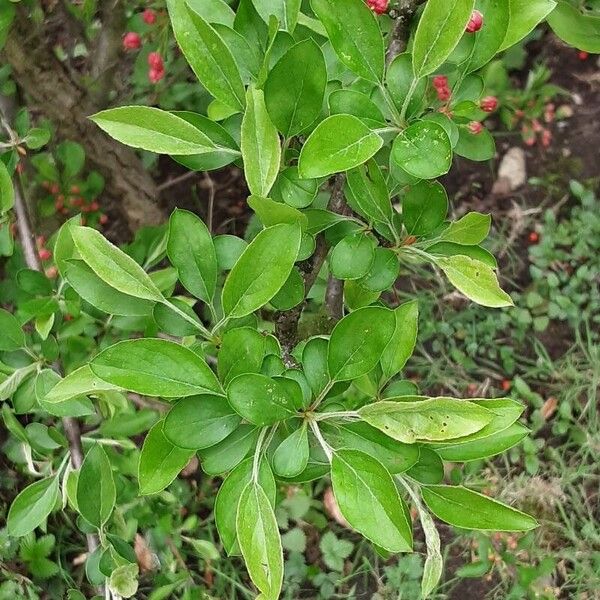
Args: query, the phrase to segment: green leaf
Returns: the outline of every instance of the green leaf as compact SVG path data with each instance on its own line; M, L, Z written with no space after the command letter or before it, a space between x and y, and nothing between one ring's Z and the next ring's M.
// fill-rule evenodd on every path
M396 321L394 311L381 307L365 307L351 313L337 323L332 332L328 348L328 368L331 379L335 381L343 381L355 379L371 371L379 361L394 332Z
M226 385L238 375L245 373L259 373L261 368L266 349L266 341L264 336L255 329L248 327L243 327L226 331L222 337L221 347L218 356L217 370L220 380Z
M88 451L82 464L77 483L77 502L78 510L89 523L99 529L107 522L114 508L116 499L116 490L110 463L105 451L101 445L96 443Z
M548 22L555 34L568 44L581 50L593 53L600 53L600 18L597 13L588 14L584 13L577 7L563 0L557 3L556 7L548 16Z
M433 514L443 521L452 525L463 528L490 531L527 531L539 526L534 518L524 513L481 494L460 486L435 485L421 488L423 499Z
M363 452L357 450L341 449L334 453L331 466L331 477L335 497L342 514L352 527L372 542L390 552L410 552L412 548L412 533L407 511L390 474L381 463Z
M435 264L441 268L452 285L471 300L481 305L494 308L508 306L514 306L510 296L500 288L497 277L492 268L481 262L462 255L457 255L448 257L435 257Z
M329 111L331 115L338 114L349 114L360 118L367 126L375 128L380 127L385 127L386 122L381 110L369 96L361 92L350 89L338 89L329 94L328 99Z
M281 149L280 142L276 127L271 120L267 111L263 91L249 86L246 98L247 104L241 127L241 149L244 162L244 172L251 194L263 197L267 197L278 175L281 158Z
M236 527L239 543L250 577L258 589L262 592L261 597L267 600L278 600L283 580L283 553L279 531L274 512L268 497L262 487L256 482L250 481L244 489L241 495L237 512Z
M252 0L255 8L258 13L265 22L269 24L271 15L276 17L281 28L293 33L298 19L301 4L301 0Z
M366 165L362 165L348 172L347 177L348 188L350 192L347 196L347 200L351 208L368 219L372 222L383 223L393 230L393 210L388 189L383 175L375 160L370 160Z
M205 395L185 398L176 403L166 416L163 429L165 437L173 444L181 448L196 450L212 446L220 442L235 430L241 422L241 418L232 409L224 397Z
M399 275L400 266L397 255L391 249L379 247L375 249L374 259L368 273L358 282L361 287L373 292L382 292L392 287Z
M434 72L447 59L462 37L474 7L474 0L428 0L418 24L413 43L413 67L415 75L419 78Z
M400 111L412 88L412 95L407 106L406 116L409 118L423 112L424 106L424 97L427 87L427 79L423 78L419 79L415 77L412 64L412 56L409 52L404 52L395 57L386 70L386 78L385 83L396 106Z
M452 160L452 150L448 135L442 126L432 121L420 121L403 130L395 139L392 146L391 157L396 164L408 173L420 179L433 179L447 173L450 168Z
M138 582L137 578L139 570L138 564L128 564L119 566L112 571L108 581L108 585L112 593L124 598L129 598L135 595L138 589Z
M201 449L198 453L201 460L202 469L209 475L219 475L228 472L238 465L248 454L251 448L255 447L259 432L259 429L252 425L248 424L242 424L231 434L221 442L209 448Z
M297 166L293 166L285 169L280 172L278 177L271 192L272 197L276 200L295 208L304 208L311 205L318 193L319 183L317 179L300 179Z
M284 284L288 278L298 254L301 238L301 230L299 225L281 224L262 230L243 252L226 279L222 294L222 303L225 314L230 318L242 317L250 314L270 301Z
M321 113L327 80L327 71L322 51L315 41L309 38L292 46L279 60L271 70L264 86L264 98L269 115L279 131L287 138L295 136L307 129L318 117Z
M422 236L431 234L444 222L448 208L448 198L445 188L437 181L432 182L422 181L410 187L402 202L402 213L406 229L409 235Z
M163 432L164 421L160 420L148 431L140 453L138 471L139 493L143 495L155 494L160 492L173 482L173 481L194 455L194 451L180 448L171 443L165 436Z
M10 313L4 309L0 309L0 351L13 351L25 347L25 337L20 325L16 318Z
M14 190L11 176L4 162L0 161L0 215L6 213L11 210L14 204Z
M462 437L480 430L491 421L493 416L490 411L474 403L453 398L439 397L412 401L412 397L401 398L377 402L364 406L358 411L361 418L368 423L384 432L389 436L405 443L413 443L419 440L436 441Z
M126 145L161 154L189 155L206 153L214 151L215 145L206 135L183 119L166 111L154 107L138 106L125 106L98 112L90 117L98 126L116 140Z
M130 316L147 316L151 314L155 303L151 301L120 292L104 281L82 260L70 260L67 264L64 274L65 279L81 298L96 308L111 315Z
M372 12L362 0L311 0L311 7L325 28L329 39L340 61L356 74L369 81L377 83L382 81L384 72L384 42L377 20Z
M217 277L217 262L215 249L210 232L202 220L192 213L185 210L177 209L170 216L167 249L169 259L178 272L179 279L188 292L207 303L211 302L215 292Z
M454 150L455 154L474 161L484 161L491 160L495 155L496 151L494 138L490 132L485 128L477 134L471 133L467 127L459 127L459 138Z
M383 377L388 380L401 371L412 354L416 343L418 326L418 320L419 314L417 301L413 300L405 303L394 309L395 323L395 328L392 336L381 357L381 365Z
M179 344L161 339L144 338L118 342L99 353L90 364L93 373L102 380L125 389L145 395L173 398L209 393L221 393L221 387L215 375L202 358L189 349Z
M302 148L299 159L298 166L299 175L303 178L317 178L348 170L358 166L370 159L383 145L383 141L381 137L372 131L356 116L339 114L330 116L322 121L311 134Z
M332 531L328 531L323 534L319 543L319 548L322 554L323 560L328 568L341 573L344 571L345 561L351 554L354 548L353 543L348 540L338 538Z
M298 270L294 268L283 286L277 294L270 300L273 307L280 311L287 311L299 305L305 299L305 285L303 277Z
M440 239L466 245L476 245L482 242L488 236L491 224L491 216L475 212L469 212L457 221L451 223L440 235Z
M495 257L489 251L478 245L464 245L451 242L437 242L432 245L427 247L427 252L434 255L446 256L463 255L486 264L486 265L495 270L498 266Z
M253 457L249 457L232 470L223 482L216 497L214 511L216 525L223 545L228 555L241 554L237 543L236 522L236 517L241 494L251 480L252 476ZM262 460L259 467L259 483L265 492L271 505L275 504L276 484L267 462Z
M296 415L296 407L302 404L302 392L299 384L292 380L274 379L262 374L249 374L241 374L230 382L227 393L229 403L239 415L254 425L263 426L271 425Z
M119 391L121 388L113 385L102 380L95 376L89 365L84 365L56 383L44 397L45 402L53 404L67 401L80 396L93 395L103 392Z
M419 460L407 471L407 475L422 484L438 484L442 482L444 478L444 466L442 460L435 450L424 446L419 447Z
M344 280L359 279L365 276L369 271L373 263L375 256L375 244L374 240L363 232L358 233L345 236L334 248L331 254L329 262L331 271L334 277Z
M146 272L131 258L107 240L101 233L94 229L86 227L71 227L71 234L76 247L85 263L104 281L117 290L126 294L140 298L155 301L164 301L163 296Z
M555 0L509 0L509 22L505 38L499 50L504 50L514 45L526 36L542 21L552 12L556 5Z
M327 441L335 448L350 448L361 451L371 456L376 456L378 461L392 474L404 472L411 468L419 459L419 447L415 444L404 444L391 438L365 422L353 422L337 426L323 425L323 433Z
M309 446L307 428L305 422L304 424L282 441L276 449L273 455L273 468L275 473L282 477L293 477L301 473L306 467L309 457Z
M186 0L189 7L201 16L208 22L212 24L219 23L230 27L233 25L235 14L229 5L223 0Z
M298 223L304 231L306 228L308 221L306 216L298 210L281 202L277 202L268 198L264 198L259 196L251 196L247 199L248 204L257 215L265 227L270 227L282 223L294 224Z
M58 477L54 476L34 482L19 493L14 500L8 512L7 520L8 534L14 537L22 537L33 531L37 527L42 525L56 504L59 493L59 482Z
M215 98L237 112L241 112L245 106L244 87L238 67L229 49L217 32L202 17L187 6L186 2L179 0L167 0L167 6L175 38L183 54L201 83Z
M0 384L0 401L10 399L24 380L32 373L38 370L39 366L36 362L32 364L19 368L14 371L5 379Z
M482 439L477 438L463 443L459 439L454 443L434 447L436 451L443 460L453 462L466 462L478 460L494 456L504 452L517 444L530 433L529 429L519 423L516 423L503 430Z

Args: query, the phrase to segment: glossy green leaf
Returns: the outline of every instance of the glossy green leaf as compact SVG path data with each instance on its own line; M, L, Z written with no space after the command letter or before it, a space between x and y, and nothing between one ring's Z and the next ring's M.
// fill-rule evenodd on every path
M25 346L25 337L20 325L16 318L10 313L4 309L0 309L0 351L11 351L16 350Z
M449 171L452 160L452 150L448 135L442 126L432 121L420 121L403 130L395 139L392 147L391 158L396 164L410 174L421 179L431 179L441 176Z
M242 111L245 106L245 96L244 87L238 67L229 49L213 27L206 22L199 14L190 9L183 0L168 0L167 5L172 28L179 47L196 75L205 88L219 101L236 111Z
M419 447L419 460L407 471L407 475L422 484L437 484L442 482L444 478L444 466L442 460L435 450L424 446Z
M140 454L138 470L139 492L142 495L156 494L170 485L180 472L188 463L194 454L194 450L186 450L172 444L165 436L163 432L163 420L156 423L148 432L144 441Z
M233 267L225 282L222 295L222 303L225 314L230 318L246 316L266 304L281 288L289 276L298 254L301 238L300 225L280 224L261 231L245 250Z
M368 160L380 149L383 144L382 138L371 130L358 118L353 115L332 115L322 121L311 134L302 148L298 164L299 175L303 178L314 178L327 176L337 172L346 171L360 165Z
M287 311L299 305L305 299L305 285L303 277L295 267L290 273L289 277L276 295L270 300L273 307L280 311Z
M394 311L381 307L365 307L351 313L338 322L332 332L328 348L328 364L329 374L332 380L341 381L356 379L372 370L379 361L394 332L396 322Z
M250 196L248 199L248 204L257 215L260 220L265 227L270 227L282 223L295 224L299 224L303 230L306 228L308 221L305 215L295 208L282 202L277 202L268 198L264 198L259 196Z
M370 222L383 223L393 229L393 210L385 179L378 165L373 159L366 164L347 172L347 182L350 193L346 195L348 203L355 211L367 218Z
M484 161L491 160L495 155L496 151L494 138L490 132L485 128L480 132L476 134L472 133L465 127L459 127L459 138L454 150L457 155L475 161Z
M295 208L304 208L311 205L318 193L319 183L318 179L300 179L297 166L293 166L280 171L279 175L271 192L271 196L276 200Z
M500 288L497 277L492 268L481 262L462 255L436 258L434 263L439 266L446 275L451 284L455 286L460 292L478 304L494 308L508 306L514 306L510 296Z
M410 117L422 112L424 107L424 97L427 87L427 78L416 79L414 73L412 62L412 56L409 52L404 52L395 57L386 70L386 78L385 82L391 97L399 111L402 108L408 95L412 91L411 101L409 100L406 111L406 116Z
M53 251L55 263L61 276L65 277L66 270L71 259L80 259L71 234L71 228L76 227L81 225L81 215L77 215L64 222L58 232Z
M7 521L8 532L10 536L19 537L25 536L39 526L43 524L50 513L55 506L59 495L59 478L54 476L37 481L23 489L16 497L12 503L8 512Z
M86 227L72 227L71 232L75 245L85 263L104 281L119 291L132 296L153 301L163 301L164 299L160 291L145 271L131 258L107 240L101 233L94 229Z
M228 555L241 554L237 541L236 524L236 517L241 494L252 478L253 457L249 457L234 468L224 480L217 494L214 509L215 521L221 541ZM276 484L267 461L262 460L259 465L259 482L269 500L272 507L275 503L276 491Z
M437 181L432 182L422 181L410 187L402 202L402 213L406 229L409 235L422 236L430 234L444 222L448 209L448 198L445 188Z
M266 600L278 600L283 580L283 553L279 531L274 512L268 497L259 482L250 481L242 492L238 507L236 522L236 530L239 543L250 577L258 589L262 592L260 596Z
M475 71L486 65L495 55L500 49L506 36L508 30L510 15L510 0L476 0L475 7L478 10L484 15L484 26L477 32L469 36L468 40L472 42L471 50L467 62L466 68L469 73Z
M528 531L538 526L536 520L532 517L507 505L492 499L479 493L460 486L435 485L421 488L423 499L433 514L443 521L460 528L493 531Z
M462 443L458 439L455 443L443 445L436 445L435 450L443 460L453 462L467 462L495 456L513 447L526 437L530 431L529 429L519 423L516 423L503 430L482 439L475 439Z
M488 236L491 224L491 215L474 212L469 212L457 221L453 222L444 230L440 236L441 239L448 241L466 245L475 245L481 243Z
M0 215L10 211L14 204L14 190L11 176L4 162L0 161Z
M292 46L279 60L271 70L264 86L264 98L269 115L279 131L287 138L297 135L308 128L321 113L327 80L327 71L322 51L315 41L309 38Z
M329 263L331 272L334 277L344 280L351 279L359 279L365 276L369 271L373 263L375 256L375 243L373 239L364 233L358 233L346 236L335 246L331 254Z
M215 375L202 358L189 349L179 344L162 339L143 338L118 342L99 353L90 364L93 373L101 379L116 386L145 395L174 398L214 392L221 393L221 388Z
M232 26L234 21L235 16L234 12L225 0L186 0L189 7L204 18L208 22L212 24L218 23L228 26Z
M23 381L38 369L39 365L33 362L32 364L16 369L5 379L0 382L0 401L6 400L11 398Z
M35 395L39 404L42 409L52 415L62 417L78 417L92 415L95 413L93 406L89 399L81 396L68 399L58 403L47 402L46 398L56 385L61 383L60 375L51 369L42 369L37 375L35 381Z
M126 106L100 111L89 118L103 130L116 140L126 145L161 154L189 155L196 154L201 154L214 151L215 145L208 136L178 116L154 107L138 106Z
M327 31L327 35L340 61L358 76L375 83L382 81L384 70L384 42L378 22L373 13L362 0L311 0L311 7Z
M218 356L217 370L220 379L225 385L238 375L245 373L259 373L266 350L266 344L265 337L255 329L248 327L243 327L226 331L223 335L220 350Z
M474 7L474 0L429 0L426 5L418 24L413 43L413 69L417 77L422 77L435 71L449 56L462 37Z
M427 252L434 255L446 256L463 255L483 263L495 270L498 266L495 257L489 251L482 247L477 245L465 245L452 242L439 242L427 247Z
M256 10L263 20L268 24L272 15L276 17L281 28L286 30L292 33L297 23L301 4L301 0L252 0Z
M349 114L357 117L363 121L368 127L385 127L386 122L381 110L375 102L367 95L361 92L350 89L339 89L332 92L328 97L329 110L331 115L338 114Z
M596 53L600 53L600 16L596 13L586 13L581 11L580 8L569 3L564 0L560 0L554 9L548 16L548 22L555 34L568 44L586 52ZM584 4L581 8L585 8Z
M110 462L104 448L96 442L90 449L86 455L80 470L77 485L77 502L78 510L87 521L97 528L101 528L108 520L114 508L116 499L116 490Z
M248 424L242 424L232 433L226 438L219 443L209 448L199 450L198 454L201 460L202 469L209 475L219 475L228 472L234 468L247 456L251 449L255 447L259 432L259 429L252 425Z
M308 434L306 425L305 423L281 442L274 452L272 461L274 473L282 477L293 477L301 473L306 467L309 457L309 449Z
M382 373L385 379L388 380L401 371L412 354L416 343L418 326L418 302L414 300L405 303L394 309L395 325L394 332L389 342L381 356L381 362Z
M270 117L265 104L264 92L251 86L246 95L247 104L241 128L241 149L244 162L244 172L251 194L263 197L267 197L278 175L281 159L281 147L277 130Z
M206 395L185 398L176 403L166 416L163 428L164 435L170 442L180 448L195 450L212 446L220 442L233 432L241 422L241 418L231 407L224 397Z
M302 392L300 386L295 382L288 380L291 385L284 384L281 379L274 379L262 374L243 374L233 379L229 385L227 392L228 401L238 414L249 422L259 426L267 426L291 417L296 413L296 406L302 405Z
M120 388L104 381L95 376L89 365L84 365L57 382L45 396L44 400L51 404L64 402L80 396L93 395L104 392L119 391Z
M391 249L379 247L375 249L374 260L367 274L358 282L362 287L374 292L382 292L387 289L391 288L398 277L400 268L398 258L396 254Z
M390 474L380 462L361 451L345 449L334 452L331 468L331 477L335 497L342 514L352 527L372 542L390 552L410 552L412 548L412 533L407 511Z
M526 36L542 21L553 11L557 3L553 0L509 0L509 22L505 38L499 50L504 50L514 45Z
M207 303L211 302L215 292L217 276L217 261L214 246L210 232L202 220L192 213L181 209L176 209L170 217L167 250L167 254L171 262L177 270L180 281L187 291Z
M389 436L405 443L413 443L419 440L446 440L465 436L480 430L491 421L493 416L490 411L471 402L445 397L430 398L414 401L409 397L382 401L364 406L358 411L361 418L368 423L384 432Z

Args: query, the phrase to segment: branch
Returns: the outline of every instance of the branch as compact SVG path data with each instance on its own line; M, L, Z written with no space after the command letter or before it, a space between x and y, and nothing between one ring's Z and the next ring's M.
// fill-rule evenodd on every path
M395 57L406 50L409 36L409 27L410 21L417 9L419 5L423 4L425 0L399 0L398 5L389 14L395 21L394 25L389 35L390 40L386 55L386 61L388 65L392 62Z

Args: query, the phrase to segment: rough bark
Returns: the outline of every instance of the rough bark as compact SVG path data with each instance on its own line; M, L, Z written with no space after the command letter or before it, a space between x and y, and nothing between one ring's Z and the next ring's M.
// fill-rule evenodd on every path
M158 192L156 186L134 151L113 140L87 118L103 107L95 105L87 90L79 85L65 65L58 60L45 38L43 29L36 31L26 15L19 12L2 53L4 61L12 66L12 75L26 98L30 108L51 120L57 128L58 138L76 141L84 147L90 165L106 178L105 198L111 208L122 216L130 232L134 231L141 226L158 224L164 220L158 204Z

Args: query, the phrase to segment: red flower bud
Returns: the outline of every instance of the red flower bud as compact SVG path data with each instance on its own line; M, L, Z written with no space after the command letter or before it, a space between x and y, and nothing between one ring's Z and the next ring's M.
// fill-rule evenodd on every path
M589 53L585 51L579 51L578 54L578 58L583 61L588 59L589 55Z
M382 14L386 13L388 8L389 0L366 0L368 6L372 10L377 14Z
M447 76L442 75L438 75L433 77L433 81L432 81L434 88L439 89L445 88L448 87L448 80Z
M471 121L468 126L468 128L471 133L476 135L479 134L483 131L484 127L480 122L475 121Z
M551 145L552 139L552 134L550 130L546 129L542 130L541 141L543 147L548 147Z
M510 390L512 385L510 380L506 379L505 379L501 381L501 386L504 391L506 391Z
M64 207L64 201L60 200L56 200L55 205L55 209L58 211L62 211L62 210Z
M533 119L532 122L532 127L534 132L538 133L542 131L544 129L543 128L538 119Z
M445 102L449 101L451 96L451 92L449 88L447 87L442 87L444 88L439 88L436 90L437 94L438 100Z
M99 218L99 222L101 225L105 225L107 224L109 220L108 215L104 214L101 214Z
M38 249L41 248L43 248L45 246L46 240L45 236L41 236L43 235L36 237L36 245Z
M472 13L470 18L466 27L466 32L470 33L474 33L478 31L482 28L483 24L483 16L481 12L475 9Z
M59 193L60 189L59 185L56 183L52 183L49 190L52 195L55 195Z
M161 80L162 80L165 74L164 68L162 69L157 69L151 68L149 71L148 76L151 83L156 84Z
M156 70L164 70L164 63L162 57L159 52L151 52L148 56L147 61L150 68Z
M50 259L52 255L51 251L45 248L41 248L38 252L39 257L42 261L46 261Z
M145 23L149 25L153 25L156 21L156 15L155 11L149 8L148 8L143 11L142 17Z
M498 99L494 96L487 96L480 101L480 106L483 111L491 113L498 107Z
M134 32L129 32L124 35L122 43L124 50L128 51L129 50L136 50L140 48L142 44L142 41L140 35Z
M89 206L90 211L95 211L99 210L99 204L97 201L93 201Z
M45 272L46 276L51 279L52 279L56 278L58 274L58 270L56 266L52 266L45 270Z

